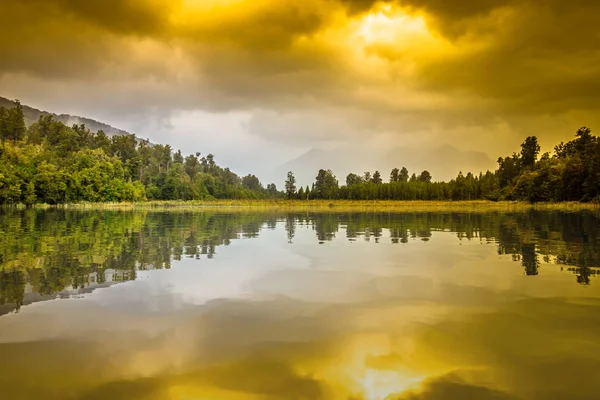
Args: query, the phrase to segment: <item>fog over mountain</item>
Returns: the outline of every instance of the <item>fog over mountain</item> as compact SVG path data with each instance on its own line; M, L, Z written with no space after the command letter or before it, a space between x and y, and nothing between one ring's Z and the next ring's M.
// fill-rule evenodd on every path
M23 104L23 109L26 125L28 126L39 120L40 116L47 115L52 115L53 119L61 122L69 126L76 124L83 124L93 132L103 130L108 136L119 135L124 135L129 133L127 131L113 127L108 124L84 117L66 114L57 114L47 111L40 110ZM0 107L11 108L15 105L14 101L8 99L0 96Z
M432 148L413 149L404 147L397 147L384 152L367 152L363 149L346 147L341 150L329 150L311 149L300 156L281 165L272 172L272 176L280 176L285 175L286 171L295 171L298 182L303 185L311 184L315 180L316 172L319 168L331 169L338 179L340 184L344 184L346 175L351 172L360 175L367 171L372 173L378 170L386 181L391 170L396 167L406 167L412 175L413 171L417 175L424 170L428 170L432 175L434 180L448 180L454 177L460 172L472 171L476 173L497 168L497 164L483 152L471 151L462 151L450 145L444 145Z

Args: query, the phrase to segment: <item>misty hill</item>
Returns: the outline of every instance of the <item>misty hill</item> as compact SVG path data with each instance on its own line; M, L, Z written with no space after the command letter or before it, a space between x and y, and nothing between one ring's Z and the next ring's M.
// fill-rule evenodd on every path
M25 122L27 126L37 122L42 115L52 115L53 119L63 123L68 126L72 126L74 124L84 124L90 131L95 132L101 130L105 132L108 136L123 135L129 134L129 132L116 128L104 123L88 118L66 114L56 114L46 111L44 111L22 104ZM0 107L11 108L15 106L15 102L0 96Z
M464 173L471 171L476 173L480 171L493 170L497 168L496 162L482 152L460 150L450 145L442 145L437 147L416 149L404 147L393 148L384 153L369 151L365 149L349 148L331 150L311 149L297 158L277 167L273 172L273 176L285 176L288 170L294 172L299 184L303 185L314 182L318 170L322 168L332 170L341 184L345 184L346 175L350 172L362 175L366 171L374 172L379 169L386 182L393 167L406 167L410 173L414 172L418 175L422 170L428 170L433 176L433 180L448 180L454 178L460 170Z

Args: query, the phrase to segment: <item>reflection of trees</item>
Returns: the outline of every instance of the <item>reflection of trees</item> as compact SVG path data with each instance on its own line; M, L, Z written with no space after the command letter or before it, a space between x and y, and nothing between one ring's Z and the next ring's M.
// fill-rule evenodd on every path
M312 218L313 228L316 232L319 242L330 241L335 238L335 234L337 233L340 223L339 219L337 214L329 213L320 213L311 215Z
M600 230L598 218L590 212L574 213L529 211L531 212L506 215L501 219L498 232L498 250L500 254L512 254L523 263L526 274L536 274L539 267L538 254L547 262L551 260L558 264L572 266L567 269L577 274L577 281L582 284L589 284L589 277L594 275L600 265L600 245L598 241Z
M539 263L537 256L535 244L529 243L524 243L521 247L521 262L525 270L525 275L538 275Z
M586 285L590 285L590 278L600 274L598 270L587 267L571 267L566 269L576 275L576 279L579 284Z
M580 213L546 212L532 210L528 212L510 213L474 213L462 212L440 213L343 213L315 214L311 215L319 241L332 240L339 225L346 229L346 239L353 240L360 238L370 242L373 237L377 243L385 236L384 230L388 230L391 243L407 243L409 238L425 240L431 238L434 231L454 231L459 239L472 240L476 239L484 243L496 243L499 254L508 254L523 265L525 275L538 275L540 266L540 258L548 260L553 259L555 263L575 266L579 283L586 283L600 265L600 246L598 240L600 233L598 218L591 213L585 212Z
M23 210L23 211L0 214L0 231L4 232L0 245L0 304L11 303L21 306L26 284L31 284L31 291L40 295L50 295L67 289L74 290L111 282L117 282L135 279L137 270L171 268L171 259L213 257L217 246L227 245L241 233L248 238L257 236L265 217L257 214L172 213L162 212L153 213L108 211L66 212L62 210Z
M570 254L562 254L556 257L556 263L568 266L566 270L576 275L576 279L579 284L585 285L589 285L591 277L600 275L600 271L598 268L599 264L597 258L598 254L588 248L584 251L580 251L578 255Z
M391 230L390 228L390 235L392 243L396 244L399 243L407 243L408 241L408 237L407 230L405 229L392 228Z
M26 283L25 276L18 271L14 270L12 271L0 271L0 304L12 303L16 305L17 309L22 305L23 295Z
M541 260L567 266L566 270L576 274L579 284L588 284L600 267L599 220L592 213L573 213L532 211L523 213L377 213L279 213L193 212L139 212L97 211L81 212L58 210L23 210L0 213L0 230L3 234L0 243L0 303L21 304L27 285L34 294L49 295L68 289L75 289L134 279L138 270L170 268L172 259L215 257L218 246L229 245L234 239L257 237L261 229L275 229L279 220L283 222L289 243L295 238L297 226L311 226L319 242L332 241L342 228L348 241L361 238L379 243L407 243L410 239L430 239L434 231L454 232L459 239L496 243L499 254L508 254L522 264L526 275L538 275Z
M374 227L388 229L391 243L406 243L409 238L430 238L433 231L454 231L459 239L471 240L476 239L485 243L496 243L500 254L508 254L521 263L526 275L537 275L540 267L540 258L571 266L579 283L588 284L591 277L598 275L600 264L600 226L597 216L589 212L567 213L557 211L547 212L532 210L528 212L512 213L466 213L462 212L442 213L356 213L339 215L340 224L347 226L346 234L347 238L368 237L372 235Z
M290 213L286 215L285 222L285 227L287 235L288 241L288 243L292 243L293 237L294 239L295 233L296 221L294 215Z

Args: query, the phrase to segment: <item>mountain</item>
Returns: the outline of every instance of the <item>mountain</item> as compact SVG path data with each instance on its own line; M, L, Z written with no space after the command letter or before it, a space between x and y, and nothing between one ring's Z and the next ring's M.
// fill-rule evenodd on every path
M35 122L37 122L42 115L52 115L54 120L62 122L66 125L70 126L74 124L84 124L90 131L94 132L102 130L109 136L122 135L127 135L129 132L116 128L104 123L88 118L66 114L56 114L49 112L40 110L23 104L23 108L26 126L29 126ZM15 102L0 96L0 107L11 108L15 106Z
M497 164L486 154L479 151L461 150L449 144L445 144L437 147L413 149L405 148L396 148L388 151L383 160L384 165L392 168L405 166L409 169L410 173L414 172L418 174L424 170L428 170L432 175L434 180L448 180L454 178L462 171L465 176L469 171L476 175L487 170L493 171L497 168Z
M406 167L412 173L418 174L424 170L428 170L432 175L434 181L453 179L461 170L465 176L468 171L476 174L497 168L497 164L483 152L461 150L448 144L430 148L419 148L397 147L384 151L360 149L349 147L331 150L311 149L298 157L279 166L272 172L272 176L285 176L288 171L293 171L299 185L313 184L319 169L331 169L338 179L340 185L345 183L345 179L348 173L352 172L361 175L366 171L373 172L378 169L386 182L393 167Z
M349 162L344 159L348 158L342 152L336 151L330 151L318 149L310 149L305 153L296 158L289 161L275 168L271 175L274 177L285 177L288 171L292 171L296 179L298 187L302 186L311 185L314 181L319 169L331 169L338 178L341 184L343 183L346 175L341 176L348 167Z

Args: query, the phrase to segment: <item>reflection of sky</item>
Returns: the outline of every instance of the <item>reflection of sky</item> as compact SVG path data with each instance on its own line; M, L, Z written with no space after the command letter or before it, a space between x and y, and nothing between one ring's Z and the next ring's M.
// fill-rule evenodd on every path
M23 308L20 313L0 317L0 358L28 364L26 375L21 367L0 368L0 382L8 393L32 396L33 389L16 389L37 376L53 376L45 366L32 360L50 358L58 370L69 374L65 384L75 391L106 382L116 382L112 398L132 398L148 389L150 396L135 398L282 399L292 390L305 394L297 398L321 399L366 399L383 400L388 394L422 389L421 395L396 397L411 400L458 399L592 399L598 385L587 378L600 363L600 348L595 339L600 332L600 285L580 286L557 266L542 263L538 276L525 276L522 265L507 255L498 255L496 245L457 239L455 232L433 232L429 241L409 238L408 243L393 244L386 229L378 244L360 237L350 242L341 228L334 239L319 245L311 226L297 226L291 245L281 222L275 230L262 229L257 238L233 240L230 245L216 247L216 257L174 261L170 270L140 271L136 280L100 289L76 299L40 302ZM583 369L580 376L568 375L562 383L556 380L564 368ZM149 388L135 380L122 387L123 380L142 377L152 383ZM92 370L101 373L92 386L87 381ZM61 376L52 382L59 399ZM107 396L107 388L99 387L95 398ZM562 390L574 393L573 397L559 397ZM537 372L546 369L552 379Z
M315 233L310 226L297 226L293 240L290 245L281 222L275 230L262 229L258 238L234 240L230 246L218 246L216 256L211 259L184 258L173 262L170 270L139 271L136 281L118 285L85 296L88 300L99 304L124 307L133 306L156 311L201 304L217 299L268 299L280 296L307 301L330 302L349 302L388 296L423 299L442 296L446 286L466 286L496 291L511 292L515 295L536 296L574 295L596 293L595 288L582 288L572 283L573 277L560 271L556 265L544 264L539 276L534 278L523 276L523 267L508 255L498 255L495 244L482 243L478 240L458 240L455 233L433 231L431 240L426 242L414 237L405 244L392 244L386 229L378 243L360 238L355 241L347 241L345 229L340 229L333 240L317 245Z

